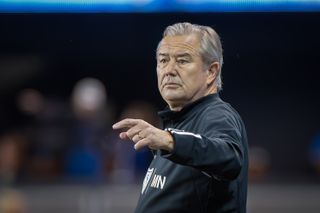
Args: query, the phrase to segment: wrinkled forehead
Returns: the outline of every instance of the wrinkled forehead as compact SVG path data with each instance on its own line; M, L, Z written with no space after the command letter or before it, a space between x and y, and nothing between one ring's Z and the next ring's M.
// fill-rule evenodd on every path
M158 48L157 52L157 56L164 54L174 55L177 54L182 54L187 53L191 55L201 55L199 54L200 46L200 42L199 37L195 34L191 34L189 35L169 36L164 37L161 41Z

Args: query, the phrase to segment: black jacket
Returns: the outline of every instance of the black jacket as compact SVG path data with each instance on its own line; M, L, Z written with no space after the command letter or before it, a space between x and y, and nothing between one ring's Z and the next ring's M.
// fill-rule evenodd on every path
M244 125L239 115L231 106L220 99L218 94L213 94L202 98L187 106L178 112L167 110L158 113L163 120L164 128L171 132L175 142L173 153L168 153L160 150L154 153L154 158L150 165L144 180L140 197L135 212L140 213L209 213L246 213L247 183L248 162L247 151L247 138Z

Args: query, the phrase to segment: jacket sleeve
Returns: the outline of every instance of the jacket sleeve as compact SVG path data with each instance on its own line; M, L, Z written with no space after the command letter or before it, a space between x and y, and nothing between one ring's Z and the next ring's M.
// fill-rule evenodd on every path
M212 176L221 179L231 180L235 179L238 175L240 173L244 158L243 153L244 153L243 138L241 134L241 127L234 117L227 114L227 115L210 116L210 112L206 117L201 120L201 130L199 133L191 132L175 129L169 129L169 131L172 135L175 143L174 150L170 153L166 153L162 152L162 156L176 163L193 167L207 173Z

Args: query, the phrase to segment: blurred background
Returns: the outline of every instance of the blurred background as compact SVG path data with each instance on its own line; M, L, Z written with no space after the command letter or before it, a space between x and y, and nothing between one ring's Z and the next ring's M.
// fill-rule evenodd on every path
M9 1L0 0L0 213L72 212L87 213L120 213L133 212L145 172L152 157L148 149L135 152L131 142L118 140L118 133L110 129L113 123L125 117L141 118L159 127L157 111L166 107L156 87L156 69L155 50L165 27L176 22L189 22L211 26L220 34L224 50L224 65L222 71L224 86L221 97L237 109L245 122L249 138L250 152L250 174L248 204L248 213L306 212L315 213L320 211L320 86L319 82L320 16L320 1L212 1L208 0L198 1L187 0L165 1L146 0L96 1Z

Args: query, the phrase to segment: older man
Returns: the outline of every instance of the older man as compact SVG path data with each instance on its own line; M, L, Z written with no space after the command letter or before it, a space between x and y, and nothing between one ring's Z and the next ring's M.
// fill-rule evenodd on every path
M230 212L246 213L247 181L248 160L247 153L247 138L244 125L238 113L227 103L220 99L219 92L222 88L221 71L223 60L221 43L218 35L212 28L188 23L178 23L166 28L157 50L157 73L159 90L168 107L159 113L163 121L164 130L159 129L142 120L127 118L113 125L113 129L126 129L119 134L121 139L131 139L134 143L134 148L139 149L147 145L153 152L154 158L149 167L144 180L140 197L135 212L140 213L205 213L210 212L215 213Z

